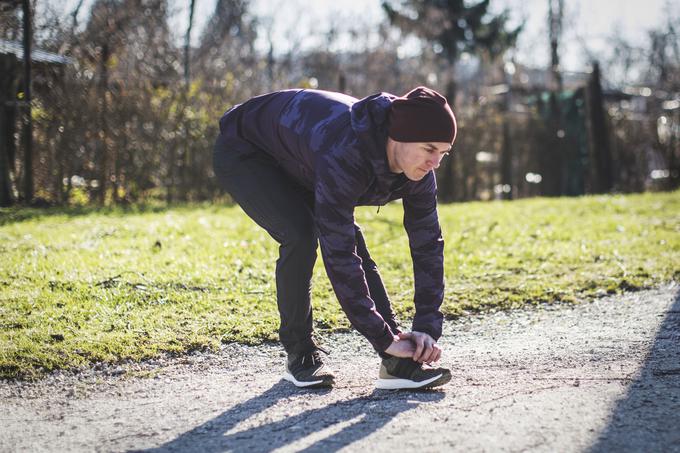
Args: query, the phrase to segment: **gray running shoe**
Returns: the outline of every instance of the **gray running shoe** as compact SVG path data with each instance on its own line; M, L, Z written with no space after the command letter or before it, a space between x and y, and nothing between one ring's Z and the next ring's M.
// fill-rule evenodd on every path
M334 383L335 376L324 364L319 352L322 349L318 348L304 353L289 355L286 366L286 370L284 374L283 379L291 382L298 387L307 388L332 387Z
M379 378L376 383L376 387L380 389L413 389L430 388L440 386L450 381L451 377L450 370L443 368L432 368L414 361L408 358L389 357L391 358L383 359L380 367Z

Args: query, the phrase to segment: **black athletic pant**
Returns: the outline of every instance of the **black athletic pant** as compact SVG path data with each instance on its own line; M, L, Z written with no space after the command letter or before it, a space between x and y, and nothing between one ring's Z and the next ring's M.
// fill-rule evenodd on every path
M254 147L249 151L230 149L227 143L221 135L216 142L213 157L214 171L221 186L240 205L244 212L263 228L280 244L276 270L277 303L281 321L279 332L280 340L288 353L304 352L314 347L312 336L313 328L311 301L311 280L314 266L317 256L318 236L314 223L314 194L295 181L283 171L272 157ZM355 225L357 253L361 259L371 297L375 302L377 310L393 330L398 331L389 299L376 265L370 256L360 229Z

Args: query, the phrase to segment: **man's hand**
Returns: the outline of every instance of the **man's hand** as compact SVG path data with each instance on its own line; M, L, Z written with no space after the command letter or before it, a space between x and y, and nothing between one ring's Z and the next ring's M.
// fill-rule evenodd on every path
M412 358L415 351L416 350L415 345L412 341L404 340L402 341L399 336L395 336L392 343L384 352L393 356L403 358Z
M416 346L412 356L412 360L422 363L430 363L438 361L440 358L442 353L442 349L430 335L422 332L412 331L413 332L399 333L398 337L401 340L411 340L407 342Z

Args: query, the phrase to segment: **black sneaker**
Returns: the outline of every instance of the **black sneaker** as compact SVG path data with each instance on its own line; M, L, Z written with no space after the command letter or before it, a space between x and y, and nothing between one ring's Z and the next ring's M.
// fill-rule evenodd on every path
M318 348L305 353L297 354L290 354L287 361L286 368L283 378L291 382L298 387L305 388L332 387L335 377L331 371L325 366L319 352L322 349Z
M379 378L376 383L376 387L380 389L411 389L430 388L442 385L450 381L451 377L450 370L443 368L433 368L416 362L409 358L389 357L391 358L383 359L380 367Z

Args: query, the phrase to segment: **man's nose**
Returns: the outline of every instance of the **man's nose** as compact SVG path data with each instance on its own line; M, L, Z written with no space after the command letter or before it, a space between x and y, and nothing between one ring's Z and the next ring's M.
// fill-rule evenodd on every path
M439 168L443 155L442 156L441 154L437 156L430 159L429 158L428 164L431 168L435 169Z

